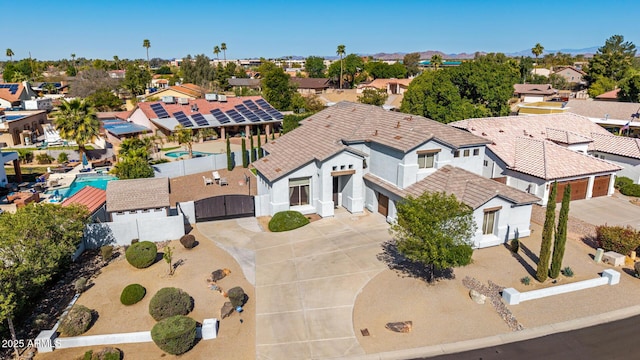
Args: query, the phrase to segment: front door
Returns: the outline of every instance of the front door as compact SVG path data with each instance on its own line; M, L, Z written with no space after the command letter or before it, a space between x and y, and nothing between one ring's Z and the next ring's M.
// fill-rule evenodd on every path
M388 206L389 198L386 196L380 193L378 193L378 212L386 217L388 216Z

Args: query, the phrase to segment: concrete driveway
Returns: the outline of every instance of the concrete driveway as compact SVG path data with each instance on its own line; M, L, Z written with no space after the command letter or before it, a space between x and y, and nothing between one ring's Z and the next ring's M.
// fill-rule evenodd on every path
M598 225L617 225L624 226L629 225L640 230L640 206L629 203L629 198L617 194L609 197L600 197L584 200L572 201L570 207L570 216L577 218L591 224ZM557 209L561 206L558 204Z
M297 230L283 233L262 232L254 218L202 223L197 225L198 230L229 252L239 261L248 280L255 281L256 291L256 351L258 359L308 359L336 358L365 354L355 336L353 326L353 308L356 297L368 281L386 267L376 256L381 252L381 243L389 239L388 225L381 215L366 213L358 215L351 214L344 210L338 210L335 217L322 219Z

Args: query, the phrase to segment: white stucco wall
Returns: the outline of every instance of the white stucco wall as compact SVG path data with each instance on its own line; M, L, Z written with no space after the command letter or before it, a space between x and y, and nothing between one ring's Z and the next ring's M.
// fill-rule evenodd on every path
M270 214L272 215L280 211L293 210L299 211L304 214L315 213L316 209L315 204L318 199L319 189L319 179L317 166L315 162L311 162L272 183L271 188L269 192L270 196ZM289 179L294 179L297 178L310 178L309 205L290 207L289 196Z
M141 210L131 211L126 211L121 213L115 212L110 213L112 222L126 222L138 219L141 220L159 218L163 218L168 216L168 208L158 208L156 209Z
M635 159L612 154L609 154L597 152L593 152L592 155L596 156L599 158L606 160L615 164L623 168L623 169L616 173L617 178L622 176L630 178L636 183L640 183L640 159Z
M347 151L343 151L325 160L320 166L318 180L318 199L315 205L319 215L324 216L333 216L335 205L333 201L333 176L330 174L335 171L346 171L353 170L356 174L339 176L339 189L341 192L341 205L349 211L353 213L363 212L364 206L363 158L360 156Z
M495 197L480 207L474 210L474 219L477 226L476 232L473 241L474 248L481 248L501 244L513 238L517 232L520 238L530 236L530 222L532 205L527 205L512 207L512 203L499 197ZM490 208L501 207L496 216L493 235L483 235L482 229L484 218L484 210Z
M370 150L370 155L367 160L368 164L368 171L394 184L398 184L399 175L398 174L399 164L403 162L404 154L398 150L394 149L375 143L371 143ZM417 159L416 157L415 167L417 171Z
M140 125L144 126L155 131L158 127L148 119L142 110L138 108L130 115L129 120L134 123Z

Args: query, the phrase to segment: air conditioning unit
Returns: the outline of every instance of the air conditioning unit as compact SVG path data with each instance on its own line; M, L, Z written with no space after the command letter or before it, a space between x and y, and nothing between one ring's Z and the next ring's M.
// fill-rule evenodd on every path
M162 102L164 103L171 104L175 103L175 98L172 96L163 96L162 98Z
M217 101L218 99L218 95L216 94L205 94L205 99L208 101Z
M227 100L227 99L226 95L218 95L218 101L222 102L226 102Z
M185 105L189 104L189 100L188 98L184 98L180 97L179 99L178 97L178 104Z

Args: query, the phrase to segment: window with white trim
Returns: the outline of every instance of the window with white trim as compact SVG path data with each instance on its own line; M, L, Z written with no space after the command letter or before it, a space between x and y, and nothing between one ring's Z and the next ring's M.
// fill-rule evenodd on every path
M289 192L290 206L308 205L309 203L310 178L295 178L293 179L289 179Z
M435 168L434 167L435 161L435 157L436 153L426 153L424 154L418 154L418 165L419 169Z

